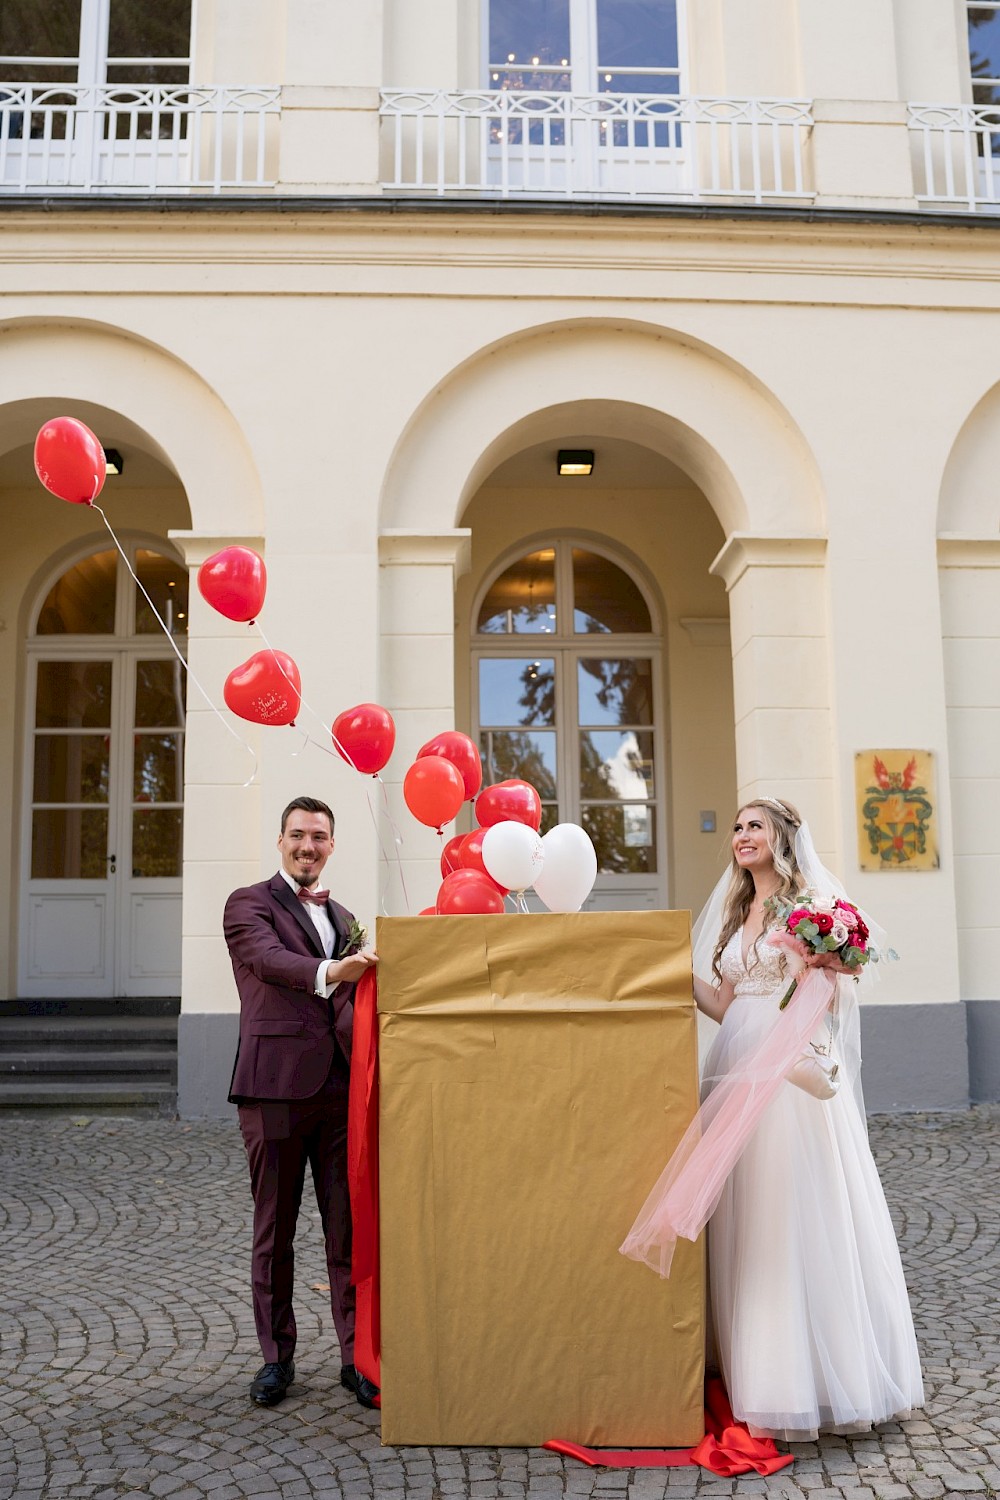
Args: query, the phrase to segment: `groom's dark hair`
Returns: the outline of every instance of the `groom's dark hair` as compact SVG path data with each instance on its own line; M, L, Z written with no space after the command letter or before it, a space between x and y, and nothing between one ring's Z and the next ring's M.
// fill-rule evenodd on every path
M318 799L306 796L300 796L292 800L285 808L282 814L280 833L284 834L288 818L294 811L299 810L315 814L323 814L329 819L331 837L334 832L334 816L332 811L326 803Z

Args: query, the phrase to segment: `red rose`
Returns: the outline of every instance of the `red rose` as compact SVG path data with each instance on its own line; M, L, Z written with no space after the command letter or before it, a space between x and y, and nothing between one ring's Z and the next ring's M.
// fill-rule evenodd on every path
M809 912L803 908L797 908L791 912L787 920L787 927L789 931L793 931L801 921L809 917Z
M859 917L857 922L856 935L863 940L869 938L869 930L863 920Z
M833 918L830 914L820 912L813 915L813 920L818 929L819 933L824 936L830 933L833 927Z

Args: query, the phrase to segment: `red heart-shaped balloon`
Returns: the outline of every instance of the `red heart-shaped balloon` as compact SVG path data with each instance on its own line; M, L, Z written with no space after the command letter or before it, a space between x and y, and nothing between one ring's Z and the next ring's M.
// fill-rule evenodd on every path
M418 750L418 758L430 755L438 755L451 761L459 771L463 778L466 799L470 800L476 796L482 784L482 764L480 752L470 737L458 731L442 731Z
M525 824L538 832L541 820L541 801L537 790L527 782L514 778L495 784L484 789L476 800L475 811L480 826L485 828L504 821L517 821Z
M266 570L262 558L252 549L234 544L214 554L202 563L198 572L198 587L204 598L215 610L231 620L242 622L252 621L263 606L266 590Z
M227 705L234 713L248 721L268 725L293 725L301 704L301 682L298 667L291 657L280 651L266 650L256 653L227 677L224 686L224 698Z
M52 493L70 503L91 505L100 493L106 478L106 461L101 442L87 425L73 417L59 417L49 421L39 430L34 447L34 466L38 479Z
M462 869L446 877L439 889L436 905L438 914L501 914L504 910L504 899L495 885L488 877L470 869Z

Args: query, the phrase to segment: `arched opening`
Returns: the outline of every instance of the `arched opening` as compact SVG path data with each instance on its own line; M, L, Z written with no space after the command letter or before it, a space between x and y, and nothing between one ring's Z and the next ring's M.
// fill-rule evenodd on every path
M188 577L182 560L160 538L123 538L125 556L156 608L156 613L113 546L91 547L45 582L37 594L26 640L21 865L22 912L18 991L25 998L178 995L180 966L185 684L183 670L155 615L160 615L181 651L187 639Z
M726 538L705 495L681 467L642 443L566 428L541 443L533 442L498 465L474 494L461 519L472 533L472 567L457 587L456 721L479 738L486 781L522 774L543 795L543 829L557 821L577 821L591 834L598 852L599 876L588 905L598 909L697 904L714 880L721 828L735 793L735 741L727 597L723 583L708 570ZM562 479L555 468L559 448L593 447L595 470L587 479Z

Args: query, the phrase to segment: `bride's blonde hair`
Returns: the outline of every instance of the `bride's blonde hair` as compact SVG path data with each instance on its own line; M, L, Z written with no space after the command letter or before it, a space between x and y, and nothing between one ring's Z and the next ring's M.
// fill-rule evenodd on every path
M760 797L741 804L738 813L753 809L761 813L767 832L769 846L778 883L774 895L781 899L792 899L803 891L805 883L795 858L795 836L802 823L801 816L795 807L786 801L768 797ZM742 928L749 915L755 893L755 886L751 872L742 868L733 854L730 881L724 900L721 930L712 963L713 973L721 984L721 955L735 932ZM754 944L752 963L757 962L757 939ZM765 927L770 925L765 917Z

